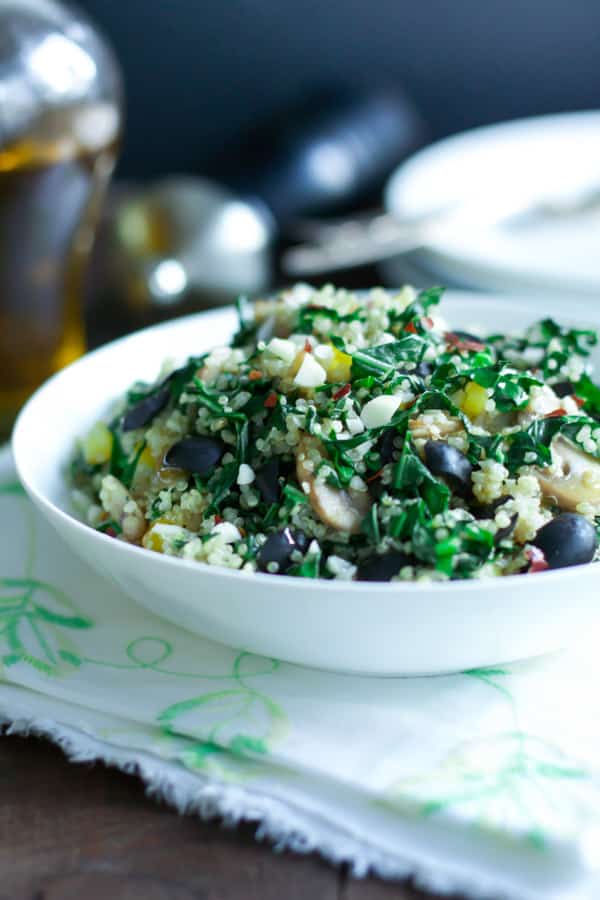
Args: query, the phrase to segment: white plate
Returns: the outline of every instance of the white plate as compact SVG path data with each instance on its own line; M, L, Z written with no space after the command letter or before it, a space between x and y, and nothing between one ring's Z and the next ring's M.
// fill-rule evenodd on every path
M532 118L477 129L443 140L417 153L401 166L389 181L386 191L386 206L398 218L413 217L474 200L478 203L505 197L540 199L576 194L579 190L600 185L600 112L582 112ZM531 290L589 294L600 297L600 213L600 209L579 217L518 229L461 229L446 235L419 255L423 265L451 281L494 290Z
M108 404L136 379L155 379L164 356L173 356L176 362L229 338L236 322L232 309L225 309L177 320L138 333L93 352L53 377L28 401L15 426L13 445L18 474L34 503L78 556L102 573L109 576L138 603L188 629L236 647L306 665L347 672L409 675L457 671L537 655L561 647L578 636L600 614L600 566L588 565L533 575L440 584L345 583L237 572L159 555L115 540L84 525L71 514L64 474L76 439L106 411ZM493 331L523 327L535 317L521 301L453 294L444 302L446 318L457 327L467 328L476 323ZM567 321L600 324L600 312L572 302L567 311L556 301L548 301L544 312Z

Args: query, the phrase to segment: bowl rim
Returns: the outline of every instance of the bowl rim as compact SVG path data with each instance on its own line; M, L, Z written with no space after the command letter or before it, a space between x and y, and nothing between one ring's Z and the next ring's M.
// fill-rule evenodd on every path
M102 356L120 352L143 337L177 327L183 328L200 320L230 316L236 311L232 304L217 308L198 312L146 327L107 343L87 353L47 379L29 398L18 414L13 430L10 444L18 477L30 498L49 513L52 521L58 520L66 527L80 533L86 540L99 542L106 547L111 546L112 552L131 557L132 563L146 559L151 553L158 565L232 579L232 583L249 581L274 588L321 589L367 595L373 593L394 595L434 593L444 595L449 593L515 589L518 585L525 589L523 579L527 573L447 581L399 582L356 581L320 578L310 579L295 576L243 571L154 552L140 546L117 540L93 528L49 498L27 474L27 467L23 462L21 450L36 407L57 382L69 379L94 360ZM591 562L563 568L535 573L536 577L544 579L548 585L592 572L596 565L600 577L600 564ZM483 296L483 291L447 291L448 298L455 301L475 301ZM517 295L489 295L484 302L500 301L503 305L512 304L522 312L522 302Z

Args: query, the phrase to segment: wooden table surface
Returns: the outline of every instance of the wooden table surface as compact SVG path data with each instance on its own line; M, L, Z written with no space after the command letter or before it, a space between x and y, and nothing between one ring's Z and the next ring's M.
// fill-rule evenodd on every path
M356 880L313 855L305 856L274 852L270 845L254 840L254 828L246 825L231 829L216 821L206 823L193 816L180 816L167 807L146 797L140 779L97 764L70 764L58 748L42 740L3 735L0 739L0 780L2 796L0 807L0 900L424 900L428 896L404 884L385 883L376 879Z

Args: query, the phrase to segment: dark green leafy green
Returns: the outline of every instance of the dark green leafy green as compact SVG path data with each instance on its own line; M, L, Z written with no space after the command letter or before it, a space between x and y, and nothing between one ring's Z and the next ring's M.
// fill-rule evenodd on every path
M211 494L211 502L207 512L210 514L218 513L223 502L229 495L232 487L236 481L239 466L237 461L231 461L220 466L210 477L204 485L200 484L196 480L197 488L203 492L206 490Z
M487 342L494 346L500 358L507 359L523 368L532 368L531 351L537 351L534 366L540 370L544 378L556 377L561 369L573 355L584 357L589 356L590 351L597 343L598 337L595 331L588 329L571 329L563 327L548 317L528 328L524 337L517 337L495 334L487 338Z
M585 401L583 408L586 412L595 415L600 416L600 387L596 385L585 372L576 384L575 393L577 396Z
M320 548L316 550L309 548L303 561L290 567L287 574L305 578L318 578L321 573L321 566L322 552Z
M364 308L359 307L350 313L346 314L340 314L334 309L328 307L307 305L303 307L299 310L297 325L295 330L301 334L313 334L315 320L319 318L324 318L336 323L343 323L364 320L366 316Z
M427 326L421 325L421 320L427 317L432 307L437 306L441 299L445 289L442 287L436 286L425 290L421 291L412 303L408 304L403 310L399 311L392 310L389 314L390 319L393 323L395 332L404 330L408 324L413 324L420 330L427 331Z
M509 446L504 462L512 473L524 465L537 465L542 466L549 465L552 460L550 446L554 437L559 433L588 452L580 438L581 430L587 425L591 429L600 429L599 424L594 420L583 417L555 416L533 421L527 428L508 437ZM596 449L591 455L600 458L600 448L596 444Z
M110 519L103 522L96 526L96 530L104 533L112 531L117 535L122 533L122 527L115 519Z
M299 503L308 503L308 498L302 491L290 484L286 484L283 488L283 493L284 497L289 503L292 506Z
M112 443L111 455L109 463L109 472L119 480L128 490L131 486L139 460L146 446L146 440L141 441L138 447L130 455L124 451L117 428L114 424L110 429L113 438Z
M421 496L432 516L448 508L450 491L447 485L433 476L421 460L412 443L409 432L407 432L401 456L394 468L392 483L394 490L406 496Z
M395 373L402 362L411 362L416 365L421 361L429 346L426 339L417 335L408 335L398 340L355 352L352 356L352 380L373 376L378 379L385 380Z
M368 539L374 546L378 546L381 540L381 534L378 516L379 505L375 502L361 524L361 529Z

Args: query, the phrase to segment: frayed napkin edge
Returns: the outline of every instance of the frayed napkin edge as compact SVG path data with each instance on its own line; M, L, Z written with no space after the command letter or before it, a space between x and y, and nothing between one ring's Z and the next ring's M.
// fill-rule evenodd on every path
M484 874L452 871L436 862L434 871L421 862L386 853L342 831L337 823L326 821L321 825L311 813L263 794L259 795L239 785L230 785L202 775L189 773L181 763L162 760L144 751L131 751L90 736L74 727L51 720L14 716L1 712L0 725L8 735L35 736L46 738L59 747L71 763L99 762L142 779L147 796L164 802L181 814L194 814L206 821L220 817L225 827L234 827L241 822L257 822L256 841L269 841L275 852L290 851L299 854L317 853L334 866L348 865L351 876L360 879L373 874L387 881L409 879L415 887L444 896L459 894L474 900L527 900L535 895L509 890Z

